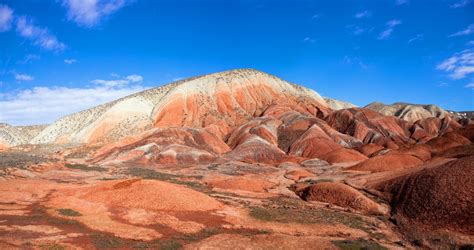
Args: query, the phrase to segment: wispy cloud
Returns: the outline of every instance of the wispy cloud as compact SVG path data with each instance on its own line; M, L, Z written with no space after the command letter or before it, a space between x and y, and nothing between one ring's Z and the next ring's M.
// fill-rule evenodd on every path
M0 122L4 122L16 125L48 124L63 116L99 105L146 89L142 86L137 85L115 88L110 88L103 86L98 86L87 88L48 87L38 87L4 95L0 95L0 107L2 107L2 112L0 112Z
M467 45L474 45L474 40L472 40L468 42L467 41Z
M474 73L474 51L469 49L470 50L465 50L461 52L455 53L454 55L437 65L436 69L450 73L449 77L453 79L461 79L473 73Z
M389 38L392 34L394 30L394 28L402 23L400 20L393 19L393 20L388 21L386 24L386 29L381 32L378 37L379 40L384 40Z
M63 4L67 9L67 15L69 20L76 22L79 26L86 27L92 27L100 23L102 19L112 14L125 6L131 0L63 0Z
M367 69L368 67L368 65L364 63L361 59L357 57L353 57L345 55L343 59L343 63L349 65L356 65L362 68L363 69Z
M39 26L34 25L33 21L25 16L22 16L17 19L16 24L16 29L19 35L32 41L35 45L39 46L44 49L48 50L59 51L63 50L66 48L65 44L61 42L45 28L37 27Z
M31 75L24 74L14 73L15 79L18 81L30 81L34 80L34 77L30 76Z
M13 19L14 18L12 9L5 5L0 4L0 32L2 32L10 30Z
M370 11L365 10L360 12L359 12L354 15L354 17L358 19L363 18L371 17L371 15L372 15Z
M143 77L141 75L133 74L128 76L125 79L129 81L134 83L143 81Z
M141 75L133 74L121 79L108 80L98 79L92 80L91 83L92 83L106 87L110 88L117 87L123 87L128 85L131 83L136 83L141 82L143 81L143 77Z
M396 3L396 5L402 5L410 3L409 2L409 0L397 0Z
M315 41L315 40L309 37L305 37L302 41L302 42L307 43L314 43Z
M450 85L446 82L442 82L436 85L439 87L446 87Z
M467 28L463 30L452 34L447 37L450 37L463 36L472 34L473 32L474 34L474 24L470 24Z
M17 62L20 64L25 64L38 60L40 60L41 57L39 55L33 54L28 54L21 60Z
M66 59L65 58L64 63L69 65L74 64L78 62L76 59Z
M346 28L348 28L352 34L356 35L360 35L366 32L366 29L357 25L353 24L349 25L347 25Z
M473 90L474 90L474 82L470 82L472 83L467 83L469 84L465 85L465 88L469 88Z
M459 1L458 1L450 6L452 8L461 8L466 6L470 3L471 3L472 0L461 0Z
M420 41L424 39L424 35L422 34L418 34L412 38L408 40L408 43L411 43L416 41Z

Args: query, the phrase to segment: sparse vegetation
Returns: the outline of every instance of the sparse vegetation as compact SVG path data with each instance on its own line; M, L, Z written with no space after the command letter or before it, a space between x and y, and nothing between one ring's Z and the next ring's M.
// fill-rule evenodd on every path
M0 152L0 169L5 168L11 168L9 167L24 169L28 166L33 164L37 164L48 161L48 159L44 157L37 155L27 153L19 152Z
M383 250L388 249L384 247L375 242L368 241L363 239L358 239L356 240L347 240L333 241L331 242L340 248L340 249L345 250Z
M211 236L219 233L219 229L217 228L206 228L201 231L197 233L193 234L186 234L175 237L176 240L181 240L185 242L192 242L201 240L207 238Z
M118 248L123 247L124 243L122 239L118 237L109 234L101 233L95 233L91 235L91 237L95 246L100 249L105 249Z
M67 209L57 209L58 213L65 216L69 216L76 217L74 216L79 216L83 215L78 212L74 210L66 208Z
M66 166L65 167L72 169L75 169L85 171L94 171L103 172L108 170L105 168L94 166L89 166L85 164L72 164L68 163L64 165Z
M270 203L260 206L250 207L250 216L260 220L269 221L274 221L284 223L288 223L292 222L296 223L309 224L326 223L330 224L339 223L349 227L359 229L371 234L371 232L367 224L360 216L353 214L328 209L309 206L300 200L281 198L279 199L272 199Z
M163 243L160 247L161 250L175 250L180 249L182 248L182 244L179 242L173 239L168 241L167 241Z
M132 168L128 169L128 174L133 176L142 178L143 179L151 179L165 181L170 182L175 184L184 185L193 189L200 191L204 191L204 186L197 182L178 180L179 176L165 173L162 173L151 169L141 168Z
M67 249L63 246L58 244L52 243L53 244L43 245L42 244L41 249L44 250L62 250Z
M128 169L128 174L133 176L142 178L143 179L151 179L160 180L164 181L174 179L172 178L177 177L174 175L162 173L156 171L151 169L141 168L132 168Z

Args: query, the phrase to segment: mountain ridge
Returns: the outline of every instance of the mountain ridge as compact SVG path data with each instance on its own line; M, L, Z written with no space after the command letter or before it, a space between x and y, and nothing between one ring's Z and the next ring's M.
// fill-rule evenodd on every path
M226 116L233 115L225 109L234 109L239 114L232 123L242 123L246 116L253 116L252 112L262 112L256 110L265 108L270 102L283 97L290 97L306 99L314 102L323 109L327 106L323 98L313 90L288 82L266 73L252 69L238 69L226 71L185 79L130 95L126 97L60 118L31 140L31 144L58 143L85 143L100 140L104 133L111 133L110 139L116 139L157 126L180 125L176 119L183 119L182 125L191 125L186 115L199 113L195 107L187 108L196 104L191 102L203 102L214 101L211 106L214 116ZM211 100L213 96L217 96L215 100ZM213 121L198 121L204 123ZM251 90L252 86L259 86ZM200 124L191 124L195 127ZM198 97L190 96L192 93ZM176 104L180 108L175 108ZM183 113L184 108L187 113ZM200 100L191 100L195 98Z

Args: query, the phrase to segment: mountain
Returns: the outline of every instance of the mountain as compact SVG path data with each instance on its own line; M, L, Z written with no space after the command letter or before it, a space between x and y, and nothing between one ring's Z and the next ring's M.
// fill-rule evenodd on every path
M402 119L406 120L410 122L414 122L418 120L431 117L436 117L441 118L452 115L449 112L435 105L426 105L403 103L399 102L388 105L378 102L369 103L365 108L371 109L380 113L387 115L395 116Z
M33 138L41 132L47 125L24 126L14 126L4 123L0 123L0 149L15 146L26 144Z
M329 249L361 248L365 249L436 248L470 249L474 240L472 223L473 197L474 123L433 105L417 105L402 103L387 105L375 103L363 108L347 103L319 96L316 92L255 70L246 69L221 72L184 80L148 90L62 118L46 127L18 127L0 124L0 201L0 249L27 246L34 248L55 247L98 249L109 248L131 249L136 248L219 248L223 247L308 249L318 245Z
M188 79L176 82L160 87L151 89L102 105L61 118L49 126L30 141L34 144L63 143L89 143L116 140L155 127L181 126L210 129L219 134L224 135L232 128L243 123L256 116L261 115L270 104L280 102L290 103L309 109L315 113L327 113L329 110L325 101L320 95L309 89L287 82L276 77L256 70L248 69L241 69L222 72Z
M334 110L345 109L349 108L353 108L357 107L357 106L351 103L338 100L330 98L324 97L324 99L330 108Z

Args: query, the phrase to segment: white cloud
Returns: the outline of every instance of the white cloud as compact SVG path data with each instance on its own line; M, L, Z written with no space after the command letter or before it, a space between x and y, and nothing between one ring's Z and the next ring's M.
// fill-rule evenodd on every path
M472 40L467 43L469 45L474 45L474 40Z
M143 77L141 75L133 74L128 76L125 78L131 82L139 82L143 81Z
M68 19L74 21L79 25L85 27L92 27L100 23L103 18L108 16L112 14L125 6L127 2L131 2L128 0L63 0L63 6L67 7L68 14Z
M17 31L19 35L32 41L36 45L41 47L44 49L49 50L60 51L66 48L65 44L61 42L45 28L42 28L34 25L32 21L24 16L22 16L17 19L16 26Z
M409 0L397 0L396 3L398 5L402 5L410 3L409 2Z
M401 24L401 21L399 20L394 19L389 21L388 20L387 25L389 27L394 27Z
M0 32L2 32L10 30L12 21L13 21L13 10L7 6L5 5L0 4Z
M32 62L36 60L40 60L42 58L38 55L34 54L27 54L24 58L23 60L18 61L18 63L22 64L26 64Z
M399 20L394 19L389 21L386 24L386 29L381 32L378 37L379 40L383 40L387 39L391 36L393 32L395 27L401 24L401 21Z
M459 8L467 6L471 1L472 0L461 0L455 3L450 6L452 8Z
M79 62L75 59L65 59L64 62L65 64L69 64L69 65Z
M141 75L133 74L121 79L110 80L96 79L91 81L91 83L111 88L112 87L121 87L126 86L131 83L135 83L143 81L143 77Z
M450 73L450 78L455 79L461 79L473 73L474 73L474 50L465 50L455 54L449 58L438 64L436 68L443 71Z
M31 76L26 74L21 74L15 73L14 75L16 80L19 81L30 81L34 80L34 77Z
M10 124L19 125L48 124L63 116L99 105L146 89L141 86L134 86L119 88L109 88L101 86L86 88L48 87L37 87L30 89L24 90L11 94L0 94L0 107L2 107L2 112L0 112L0 122L5 122Z
M129 82L130 81L121 79L119 80L110 80L97 79L90 81L95 84L100 85L107 87L121 87L125 86L129 84Z
M357 25L352 24L350 25L345 26L350 30L351 33L355 35L360 35L367 31L363 28Z
M358 19L362 18L366 18L371 16L371 12L366 10L364 11L362 11L355 14L354 17Z
M439 87L445 87L449 86L449 84L445 82L442 82L437 85Z
M346 55L343 59L343 63L349 65L356 65L362 68L363 69L367 69L368 67L368 65L363 62L360 58L356 57L351 57Z
M423 34L418 34L412 38L408 40L408 43L413 43L411 42L419 41L423 40L424 36Z
M460 36L469 35L473 33L474 33L474 24L470 24L467 28L463 30L452 34L447 37L453 37Z
M465 84L465 88L469 88L474 90L474 82L472 82L466 85Z
M305 43L314 43L315 41L315 40L309 37L305 37L302 41Z

